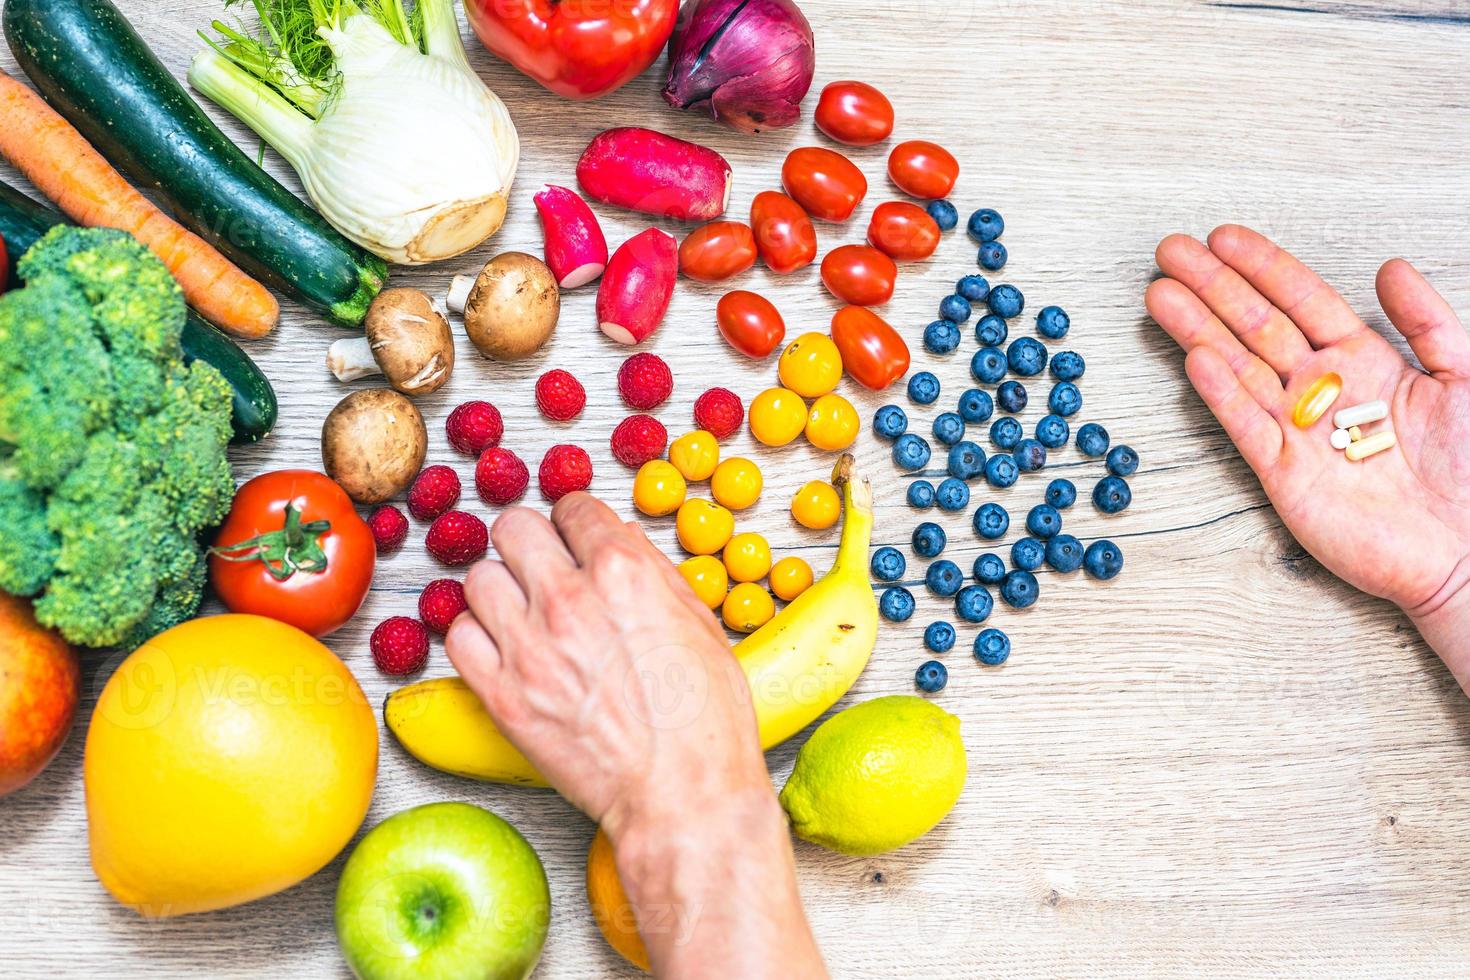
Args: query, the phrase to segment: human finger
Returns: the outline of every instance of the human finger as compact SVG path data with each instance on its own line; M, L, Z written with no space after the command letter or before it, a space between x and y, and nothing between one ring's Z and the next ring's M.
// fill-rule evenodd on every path
M1426 279L1408 261L1395 259L1385 264L1377 274L1376 289L1380 302L1388 318L1405 337L1424 368L1433 374L1459 378L1470 378L1470 336L1451 307Z
M491 539L504 565L514 577L524 595L529 598L542 594L546 589L564 581L567 575L576 569L576 563L563 539L548 519L528 507L514 507L503 512L491 527Z
M626 540L629 532L626 526L613 510L600 500L588 493L573 493L564 497L553 506L551 521L572 555L580 565L585 566L591 563L599 551L615 541Z
M1246 389L1228 363L1211 348L1199 347L1186 356L1186 373L1196 390L1220 423L1247 463L1261 477L1279 460L1284 440L1281 425Z
M636 532L634 536L639 547L645 550L658 573L672 591L688 609L697 614L698 618L708 623L714 633L724 640L724 634L715 615L711 616L711 610L698 597L675 565L647 536L642 526L630 521L630 528Z
M498 636L501 643L507 643L513 625L526 619L528 605L527 598L513 574L500 561L484 560L472 567L464 583L466 601L472 615L494 640Z
M1254 230L1238 225L1222 225L1209 235L1210 250L1292 321L1311 344L1319 349L1333 345L1367 327L1336 290L1292 254Z
M445 638L445 649L452 665L470 687L483 699L498 681L503 663L500 649L479 620L471 614L461 614L451 626Z
M1203 348L1212 350L1225 361L1258 402L1264 405L1280 404L1284 391L1279 376L1259 358L1244 347L1197 295L1180 282L1167 278L1154 281L1146 292L1145 303L1149 313L1187 353Z

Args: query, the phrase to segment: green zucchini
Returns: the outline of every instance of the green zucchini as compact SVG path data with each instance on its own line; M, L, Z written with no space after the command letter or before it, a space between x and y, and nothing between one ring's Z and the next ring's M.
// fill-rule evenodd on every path
M270 382L241 348L225 335L190 311L180 338L186 361L201 360L219 370L233 389L232 416L235 444L258 442L272 430L277 416L277 399ZM10 186L0 183L0 235L6 246L9 280L15 282L17 260L52 227L67 220L63 215L38 203Z
M3 28L14 57L48 102L72 123L102 155L137 184L154 188L177 220L208 240L251 275L348 326L358 325L387 278L387 263L347 240L322 217L248 158L204 113L154 55L110 0L5 0Z

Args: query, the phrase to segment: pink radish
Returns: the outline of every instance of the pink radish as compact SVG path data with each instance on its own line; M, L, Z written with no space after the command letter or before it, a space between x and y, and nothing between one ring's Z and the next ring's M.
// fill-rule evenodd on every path
M593 138L579 161L576 174L583 190L595 200L644 213L688 221L710 221L724 213L730 194L732 178L730 163L713 150L648 129L630 127L610 129Z
M676 238L661 230L650 228L622 244L611 257L600 285L597 301L597 312L600 328L608 337L622 344L637 345L655 331L668 310L676 281L678 267Z
M595 214L581 197L568 188L546 184L533 198L544 228L544 252L546 263L556 277L558 286L564 289L573 289L594 281L603 273L608 261L608 246Z

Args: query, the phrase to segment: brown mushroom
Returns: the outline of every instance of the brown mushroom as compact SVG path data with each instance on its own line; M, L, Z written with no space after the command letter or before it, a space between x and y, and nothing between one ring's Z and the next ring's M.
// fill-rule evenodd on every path
M422 415L409 399L390 389L371 389L352 393L338 403L324 422L321 441L324 470L358 503L372 505L392 499L407 488L422 468L427 451L427 434Z
M544 345L556 327L560 309L559 289L553 274L542 260L521 252L505 252L491 260L477 277L456 276L449 289L446 304L452 312L463 313L467 336L483 354L494 359L512 361L529 357Z
M407 287L384 290L373 300L365 319L363 336L338 340L331 345L327 354L327 366L339 381L347 382L381 373L395 390L408 395L423 395L437 390L449 379L454 365L454 347L449 325L427 294Z

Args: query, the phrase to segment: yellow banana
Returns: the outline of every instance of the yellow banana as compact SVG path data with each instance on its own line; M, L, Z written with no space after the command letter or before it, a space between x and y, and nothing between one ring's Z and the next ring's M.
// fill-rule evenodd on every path
M819 717L849 690L866 666L877 639L878 612L868 575L868 554L873 525L872 494L868 481L854 472L854 457L844 454L834 470L833 481L844 495L845 522L836 560L830 572L765 625L733 648L750 685L763 748L770 748L787 740ZM390 694L384 706L385 723L405 749L430 767L470 778L531 786L547 785L528 760L499 732L477 698L458 677L416 683Z

